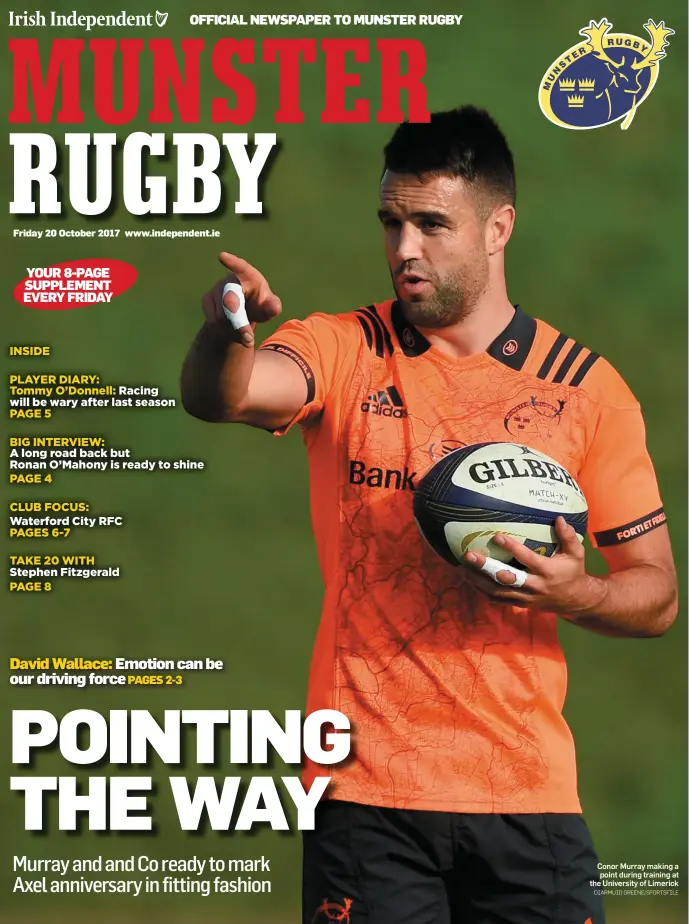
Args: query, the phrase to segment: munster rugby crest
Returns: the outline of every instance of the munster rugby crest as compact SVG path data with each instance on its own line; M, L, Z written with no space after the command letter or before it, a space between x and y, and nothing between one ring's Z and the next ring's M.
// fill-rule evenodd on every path
M545 116L556 125L575 130L593 129L622 120L620 128L626 129L630 126L639 106L648 98L658 78L660 60L666 57L667 37L674 34L674 30L667 28L662 20L658 25L651 18L644 26L649 39L624 33L611 33L612 24L604 18L598 23L591 19L589 26L580 30L580 34L586 39L569 48L554 61L544 75L539 90L539 104Z

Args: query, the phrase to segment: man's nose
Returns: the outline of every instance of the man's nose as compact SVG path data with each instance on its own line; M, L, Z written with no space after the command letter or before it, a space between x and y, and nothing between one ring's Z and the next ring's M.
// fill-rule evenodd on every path
M422 236L418 228L411 224L406 223L401 226L396 248L396 256L399 262L403 263L408 261L421 259L422 255Z

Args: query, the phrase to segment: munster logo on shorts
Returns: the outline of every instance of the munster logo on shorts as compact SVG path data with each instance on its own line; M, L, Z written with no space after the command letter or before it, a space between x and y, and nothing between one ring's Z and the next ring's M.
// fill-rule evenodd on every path
M394 417L399 419L408 417L408 412L400 395L396 387L392 385L382 390L375 391L369 394L366 399L361 403L361 412L387 417Z
M312 923L328 921L335 922L340 922L340 924L350 924L350 912L353 902L351 898L344 898L342 904L335 902L330 902L326 896L316 911L312 919Z

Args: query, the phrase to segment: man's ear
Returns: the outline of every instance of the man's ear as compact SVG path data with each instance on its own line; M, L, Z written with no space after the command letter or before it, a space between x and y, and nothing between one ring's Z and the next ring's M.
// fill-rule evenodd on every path
M511 236L515 221L516 215L514 206L508 203L504 203L493 209L486 221L485 230L486 249L489 257L504 250Z

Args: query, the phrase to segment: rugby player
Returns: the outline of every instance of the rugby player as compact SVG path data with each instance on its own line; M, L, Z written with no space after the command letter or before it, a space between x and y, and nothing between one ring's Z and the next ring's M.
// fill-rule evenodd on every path
M303 921L309 924L338 920L355 924L604 924L602 901L591 886L598 862L578 799L573 738L562 715L567 671L556 633L559 617L602 635L647 638L664 634L676 616L677 590L669 538L639 405L619 374L598 354L509 302L503 256L516 219L513 158L502 132L486 112L467 107L433 115L429 123L399 125L385 150L379 214L395 297L337 316L318 314L285 323L255 350L255 326L278 317L281 303L257 268L226 252L219 258L245 292L248 323L235 332L222 307L238 312L239 299L220 282L203 299L205 321L183 366L182 387L185 408L200 419L250 424L279 436L299 426L310 464L312 518L326 594L309 679L308 710L336 708L351 718L355 744L354 759L332 769L331 796L318 807L316 830L304 835ZM500 539L530 572L523 587L510 587L515 577L503 570L494 580L482 572L483 555L469 553L463 567L452 568L425 545L412 517L412 493L424 471L442 454L469 443L516 440L555 458L576 477L588 500L590 537L607 560L606 576L587 575L583 548L562 518L556 522L561 551L544 559L505 536ZM306 784L318 770L307 765Z

